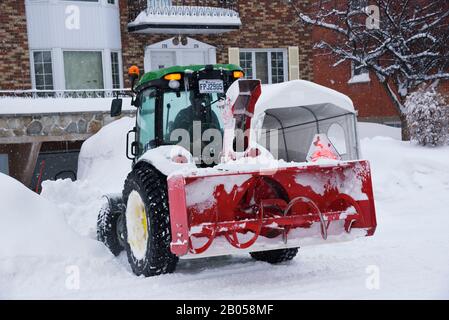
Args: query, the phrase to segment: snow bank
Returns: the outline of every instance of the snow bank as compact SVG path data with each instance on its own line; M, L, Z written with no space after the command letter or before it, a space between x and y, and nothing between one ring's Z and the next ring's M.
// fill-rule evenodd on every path
M104 193L117 192L121 192L125 178L131 169L131 162L126 156L126 138L128 131L132 129L135 125L135 119L127 117L125 117L104 127L95 135L83 143L79 157L78 170L78 177L80 181L88 182L102 189Z
M358 133L360 139L378 137L376 136L389 137L398 140L402 139L401 133L401 129L381 124L376 123L362 122L358 122Z
M78 235L67 222L63 213L64 205L60 206L49 201L31 191L15 179L0 173L0 223L1 227L0 238L0 299L15 299L60 298L68 296L82 285L85 289L97 277L96 270L101 270L107 267L106 274L113 273L127 274L125 269L116 263L116 259L112 255L100 242ZM69 198L76 195L72 193L65 196ZM97 283L96 288L102 285Z
M131 272L125 254L115 259L104 249L103 254L94 254L89 248L85 254L89 258L77 259L77 254L92 243L95 236L95 224L103 186L115 185L119 177L105 178L95 170L104 170L103 174L117 175L114 170L124 170L130 163L118 155L125 149L121 139L133 121L124 119L107 127L94 137L83 148L82 157L90 160L83 164L83 179L74 183L69 180L45 183L43 196L51 202L41 199L10 178L0 175L0 186L3 193L0 208L1 221L12 221L6 225L7 233L0 233L0 243L18 243L14 249L0 247L0 298L53 298L168 299L422 299L449 299L449 235L447 231L449 200L449 147L429 149L388 137L366 138L370 136L396 135L399 129L379 125L361 124L362 152L371 163L377 212L378 228L374 237L358 239L353 242L301 248L299 256L291 262L275 266L253 261L247 254L189 261L181 260L175 274L147 279L137 278ZM81 275L80 290L71 291L65 287L66 267L74 264L80 267ZM373 269L380 271L380 288L371 291L366 285ZM40 256L38 253L48 254L64 247L65 260L55 260ZM11 255L12 251L32 254L25 262L19 255ZM33 237L33 242L27 240L27 233ZM82 236L75 235L72 229Z
M131 170L131 161L126 158L126 134L135 126L135 118L124 117L104 127L95 135L83 143L78 161L78 181L73 182L69 179L54 181L43 181L41 196L58 205L61 211L74 230L83 236L96 240L96 222L98 213L103 203L102 195L113 193L121 193L126 177Z
M0 233L0 259L8 257L44 255L61 256L86 255L91 247L92 243L76 234L67 224L58 207L31 191L15 179L0 173L0 188L1 192L0 211L0 221L2 221L2 230Z
M386 137L375 137L375 138L362 140L362 153L371 163L374 181L375 195L378 199L401 199L413 202L417 200L418 205L423 207L423 213L425 205L433 205L439 195L443 195L449 199L449 147L443 147L432 149L424 148L413 143L394 140ZM425 193L431 197L423 202L419 200Z

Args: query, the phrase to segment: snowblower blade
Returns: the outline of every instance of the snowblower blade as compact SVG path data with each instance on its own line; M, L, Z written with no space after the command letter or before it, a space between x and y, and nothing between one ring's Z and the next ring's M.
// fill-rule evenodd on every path
M330 165L305 164L304 166L278 168L274 171L240 172L228 171L211 175L176 175L168 178L169 200L172 234L171 251L178 256L214 256L230 254L237 251L252 252L300 247L304 245L353 240L354 238L373 235L376 228L376 220L370 168L367 161L351 161Z

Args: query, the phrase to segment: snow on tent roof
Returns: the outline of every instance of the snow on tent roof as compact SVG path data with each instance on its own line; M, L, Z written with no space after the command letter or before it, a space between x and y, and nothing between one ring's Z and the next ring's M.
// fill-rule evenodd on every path
M262 93L256 106L256 112L255 117L261 114L264 114L266 110L273 109L279 109L295 107L307 107L315 112L323 112L327 108L323 108L323 105L333 105L333 107L340 108L342 113L356 113L352 101L348 96L326 87L304 80L295 80L279 84L267 85L262 86Z

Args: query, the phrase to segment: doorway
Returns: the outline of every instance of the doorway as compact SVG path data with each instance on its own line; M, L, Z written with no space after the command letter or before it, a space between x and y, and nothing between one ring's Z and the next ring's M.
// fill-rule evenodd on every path
M178 65L186 66L191 65L197 65L216 64L216 48L207 44L191 38L186 38L186 41L179 41L178 37L175 37L146 47L145 52L145 72L153 71Z
M47 180L70 179L73 181L77 180L78 160L81 147L83 141L75 141L73 142L65 141L63 142L49 142L43 143L35 167L31 183L31 189L38 193L40 193L42 189L42 182Z

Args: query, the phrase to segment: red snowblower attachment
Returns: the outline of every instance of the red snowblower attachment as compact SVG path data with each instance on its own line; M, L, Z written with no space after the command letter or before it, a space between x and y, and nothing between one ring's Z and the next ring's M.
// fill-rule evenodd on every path
M256 165L246 166L238 162L239 154L234 152L234 165L226 165L189 174L174 174L168 178L169 203L172 234L171 252L178 256L217 256L240 252L257 252L300 247L307 245L350 240L354 238L373 235L376 228L376 219L370 168L368 161L344 160L332 143L322 131L326 120L337 116L324 118L320 128L314 130L307 147L309 153L306 160L291 159L294 150L289 146L288 126L282 124L282 109L279 109L276 123L280 123L287 156L274 158L269 167ZM238 94L230 100L234 128L247 130L256 123L253 118L258 112L258 101L261 91L260 82L240 80ZM245 153L240 155L240 160L247 158L257 159L261 153L256 144L249 144ZM225 137L223 151L227 156L234 151L228 149L235 137ZM260 114L276 114L260 106ZM321 116L314 115L318 125ZM298 139L296 132L291 141ZM309 126L308 122L304 119L304 126ZM247 137L251 142L256 137Z
M173 176L168 180L173 241L171 247L173 253L179 256L189 254L223 255L236 251L230 249L248 249L252 251L260 251L301 246L329 241L344 241L356 237L373 235L376 227L376 222L369 164L364 161L341 164L337 166L309 166L279 169L275 173L253 172L196 177Z

